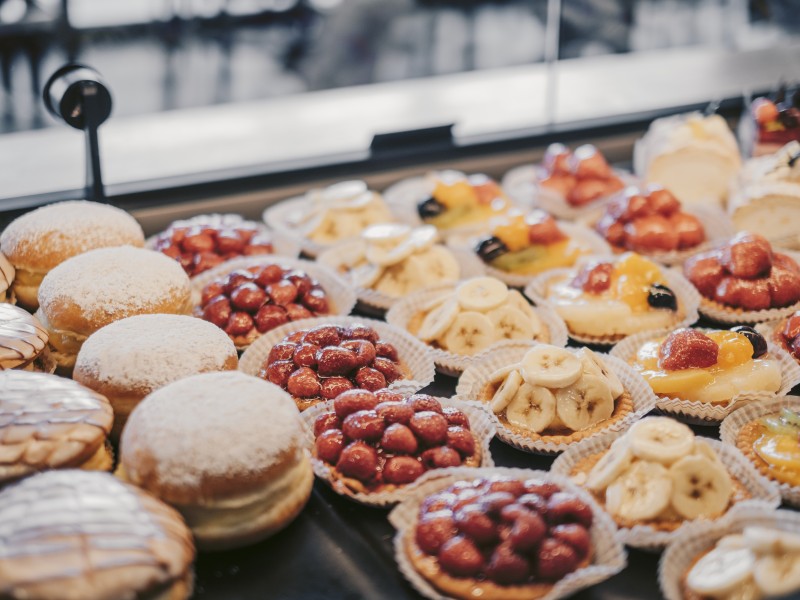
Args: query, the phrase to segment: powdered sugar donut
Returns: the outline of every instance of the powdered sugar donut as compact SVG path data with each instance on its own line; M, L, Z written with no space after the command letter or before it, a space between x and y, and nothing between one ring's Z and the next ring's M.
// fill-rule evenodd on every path
M132 412L121 437L119 476L173 505L183 514L200 548L219 549L242 546L266 538L285 526L298 515L310 496L313 479L309 453L303 446L303 434L298 410L290 396L272 384L237 371L196 375L170 384L149 395Z
M191 288L189 279L178 263L158 252L126 246L97 249L71 258L50 271L43 280L38 295L40 307L36 315L49 333L49 343L61 374L71 374L78 351L87 337L105 325L133 315L165 313L170 314L187 314L191 307Z
M225 332L210 323L190 316L165 314L148 314L129 317L105 326L90 336L82 346L78 354L72 378L107 397L113 406L115 415L113 437L118 437L130 413L145 396L170 383L195 374L237 369L238 358L235 346Z
M26 308L34 310L38 307L37 290L44 276L56 266L69 258L93 249L126 245L144 247L144 235L141 227L135 219L125 211L108 205L86 201L68 201L45 206L21 216L8 225L0 236L0 250L17 270L12 289L19 303Z

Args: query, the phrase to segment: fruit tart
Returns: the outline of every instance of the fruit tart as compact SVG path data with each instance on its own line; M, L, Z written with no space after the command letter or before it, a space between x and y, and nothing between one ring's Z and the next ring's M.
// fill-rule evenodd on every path
M504 217L496 220L489 235L480 237L474 244L474 249L480 259L488 266L499 271L499 275L534 275L552 269L573 266L580 256L595 253L608 253L608 246L597 239L595 235L582 225L558 222L549 214L540 210L535 210L523 215L515 211Z
M740 121L739 132L740 142L747 155L757 157L773 153L786 144L792 141L800 141L800 89L788 90L785 83L779 86L775 91L767 96L758 97L754 99Z
M599 344L614 344L625 336L642 331L670 328L683 321L692 322L696 319L696 300L688 284L679 274L666 271L653 262L635 253L625 253L614 259L591 258L572 269L552 271L536 278L526 289L526 294L538 303L544 302L553 308L566 322L571 338Z
M723 515L733 503L751 498L753 494L740 474L747 463L735 450L728 448L722 453L720 442L697 437L688 426L667 417L648 417L637 422L622 434L617 434L610 446L598 452L596 447L573 448L559 458L553 468L554 473L566 470L572 479L590 491L611 515L619 526L628 529L644 524L656 532L672 532L688 521L717 518ZM741 462L733 471L725 457L732 451Z
M264 333L288 322L342 312L349 312L356 301L351 293L340 293L348 287L334 275L323 270L317 265L300 261L287 261L283 264L255 259L255 263L245 260L238 261L237 268L228 270L227 265L206 274L200 279L202 286L195 285L195 297L199 287L199 299L193 310L195 316L215 324L226 332L239 349L246 347ZM339 306L317 278L303 267L307 266L324 278L327 287L337 291Z
M267 358L262 363L258 376L277 385L290 393L301 411L325 400L333 399L343 392L354 389L376 391L384 388L398 380L411 378L412 373L400 358L396 347L381 338L379 332L367 325L354 323L350 325L322 324L306 329L293 330L270 348Z
M800 364L800 311L796 311L779 322L772 330L772 340L789 353Z
M279 202L264 211L264 220L273 230L286 232L299 240L305 253L314 256L324 249L336 243L357 237L363 229L373 224L389 222L394 220L389 208L379 193L369 189L364 181L352 180L337 183L322 189L312 189L303 196Z
M664 254L695 250L707 240L705 228L702 221L695 215L683 210L680 203L672 193L660 186L650 185L643 189L631 186L620 193L605 208L603 214L595 225L595 229L617 251L632 251L662 259ZM724 215L720 210L719 218L724 219Z
M438 243L438 233L435 227L428 225L413 228L409 225L398 223L388 223L369 226L361 232L360 240L336 246L320 255L318 260L348 277L359 289L364 291L369 304L377 304L387 309L392 300L421 289L440 283L457 281L461 275L461 265L452 250ZM376 293L368 296L368 290Z
M624 555L607 517L582 493L568 489L535 471L482 469L472 477L462 468L441 482L431 482L393 512L389 518L398 529L395 546L401 569L418 590L428 596L464 599L515 600L565 596L598 582L624 567ZM591 573L581 571L591 565Z
M791 313L800 300L800 267L791 256L773 251L771 244L762 236L746 232L741 232L718 247L692 256L684 264L683 270L686 277L697 289L703 298L700 307L701 312L707 317L724 322L756 322L779 318Z
M178 261L189 276L193 277L226 261L241 256L247 256L276 253L275 241L262 224L246 220L235 214L210 214L173 222L165 231L148 240L148 247L161 252Z
M404 394L385 389L371 391L354 389L343 392L333 400L306 411L304 420L313 431L314 440L312 454L322 468L318 470L338 492L370 502L364 495L387 500L404 486L412 483L429 470L461 466L472 467L492 465L488 451L488 443L494 432L487 415L477 408L461 410L454 402L442 401L426 394Z
M783 386L782 365L774 350L770 352L765 338L749 326L737 326L730 330L718 330L681 328L667 335L643 336L643 340L632 342L633 356L627 357L635 369L640 372L656 394L663 398L672 398L715 405L727 405L740 396L750 394L759 396L777 393ZM626 353L625 347L613 352Z

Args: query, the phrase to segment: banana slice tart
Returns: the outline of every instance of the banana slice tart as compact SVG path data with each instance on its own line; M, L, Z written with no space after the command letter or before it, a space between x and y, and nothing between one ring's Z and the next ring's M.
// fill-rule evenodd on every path
M600 355L585 347L575 350L541 344L534 346L526 352L519 362L501 367L489 375L479 393L479 400L488 404L502 426L517 436L533 440L542 440L554 444L567 444L581 440L624 419L634 411L634 399L615 372ZM513 436L510 442L519 445ZM651 409L654 403L647 403Z
M747 461L735 449L725 447L724 456L719 442L697 437L688 426L667 417L648 417L637 422L602 452L581 452L579 456L560 457L562 465L554 465L554 472L565 467L574 481L588 489L605 507L620 527L629 528L644 525L658 532L673 532L686 521L717 518L723 515L733 503L752 498L753 494L743 478L749 474ZM730 455L735 455L736 469L729 469ZM775 499L775 490L770 489L767 495ZM564 466L571 460L571 467Z

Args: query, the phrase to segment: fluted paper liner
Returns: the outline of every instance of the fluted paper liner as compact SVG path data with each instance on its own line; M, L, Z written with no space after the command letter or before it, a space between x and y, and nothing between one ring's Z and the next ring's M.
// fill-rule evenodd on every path
M750 404L734 411L724 419L720 427L720 437L723 442L737 448L737 440L740 430L747 424L764 416L778 413L781 408L787 407L800 412L800 397L788 395ZM779 487L781 496L785 502L796 507L800 507L800 486L795 486L770 479Z
M581 256L606 255L611 254L611 249L607 242L597 233L582 224L559 221L558 226L568 237L577 241L582 248L589 252ZM487 275L497 278L511 287L522 289L532 281L537 275L513 273L496 268L487 263L483 263L475 251L475 247L480 237L472 237L466 243L466 249L483 264ZM448 240L449 245L454 245L454 241Z
M734 505L748 505L757 500L775 508L780 504L780 497L777 486L761 475L746 457L736 448L710 438L698 436L712 447L731 475L740 481L752 497ZM606 451L616 439L623 436L627 431L617 431L606 433L586 440L572 446L555 459L551 467L551 472L570 478L575 465L585 458ZM658 550L671 542L682 532L702 522L713 522L717 520L699 519L694 521L686 520L673 532L660 531L649 525L637 525L631 528L619 528L619 537L621 541L630 546L648 550Z
M582 207L575 207L569 204L563 195L538 184L539 180L547 176L542 166L529 164L514 168L507 172L502 179L502 187L514 202L522 206L534 206L540 208L561 219L587 223L595 221L601 216L605 206L611 202L618 192L603 196ZM617 169L613 169L614 174L622 180L626 187L632 185L637 185L638 181L630 172Z
M182 219L176 220L188 226L197 225L206 225L216 227L229 227L234 228L243 224L255 225L258 233L266 235L272 241L274 252L265 256L297 257L300 252L300 247L295 241L278 231L271 230L261 223L245 219L240 215L232 213L223 214L213 213L212 214L198 215L188 219ZM146 248L154 250L159 233L148 238L145 243Z
M386 315L387 322L406 331L409 323L415 315L423 311L424 307L439 296L453 294L457 284L445 284L418 292L405 297L393 305ZM439 371L449 375L457 376L472 364L478 363L485 359L487 352L502 345L518 342L521 340L505 340L494 344L488 348L472 356L460 355L438 348L426 345L429 349ZM562 319L549 307L536 306L532 308L541 321L547 333L547 339L534 340L557 346L566 346L567 340L567 329Z
M309 212L313 202L305 196L297 196L288 199L282 200L266 208L263 212L262 217L272 233L280 232L284 237L289 239L293 244L307 256L313 258L340 243L357 239L353 237L344 238L332 243L323 243L312 240L305 236L298 228L287 221L287 216L293 212Z
M700 302L700 295L691 283L678 272L667 268L661 268L662 274L678 300L679 309L676 313L674 322L668 327L652 331L668 331L690 325L698 320L698 306ZM568 269L556 269L542 274L533 279L524 289L524 294L538 306L547 306L557 313L555 303L550 302L547 298L546 290L550 283L558 279L575 277L577 271L575 267ZM578 333L568 329L568 336L579 343L603 346L613 346L626 337L624 334L604 336L592 336ZM608 259L614 261L613 256Z
M800 514L794 511L776 510L770 505L764 505L755 502L748 505L739 505L732 507L725 516L715 522L698 523L681 532L669 545L660 560L658 575L660 588L666 600L684 600L681 583L695 561L700 555L714 547L719 539L730 534L740 533L748 526L762 526L779 530L800 534Z
M656 408L688 422L707 425L718 423L735 410L743 406L763 402L788 393L796 385L800 383L800 367L788 353L766 338L768 343L768 354L779 362L782 376L781 388L776 392L743 390L724 404L712 404L704 402L685 400L678 397L657 396ZM644 343L658 339L665 336L665 332L644 332L626 338L611 350L611 355L629 365L634 362L638 351Z
M739 324L752 324L779 320L789 316L800 309L800 301L786 307L749 311L724 305L708 298L702 297L698 309L701 315L715 322L734 325ZM800 253L783 250L779 253L788 255L800 266Z
M316 476L323 480L337 493L365 505L381 507L386 507L396 504L408 496L415 487L417 482L399 486L391 491L368 493L357 493L350 489L334 476L331 467L322 460L313 456L315 438L313 428L316 418L322 414L333 410L333 400L315 405L301 413L305 444L312 456L312 464ZM459 408L468 418L470 423L470 430L474 435L481 453L481 467L493 467L494 463L490 451L489 445L495 434L494 422L484 407L477 403L467 403L436 397L443 407ZM441 471L441 469L433 469L425 473L434 473ZM475 467L461 467L473 471Z
M350 286L354 285L360 307L371 314L381 315L403 297L394 297L374 289L356 286L350 276L349 267L362 253L363 243L359 240L354 240L330 248L318 256L317 261L329 267L347 280ZM482 262L473 254L464 249L449 248L459 265L460 273L459 280L485 275L485 268ZM417 291L440 285L441 281L431 281L431 286L422 287Z
M199 307L201 300L201 294L204 287L213 281L220 278L237 269L246 269L252 266L264 266L272 264L277 264L284 268L299 269L318 281L327 295L332 315L348 315L353 309L356 303L356 294L350 285L341 277L325 266L306 260L269 255L256 255L247 257L240 257L227 261L216 267L200 274L191 280L192 286L192 301L193 307ZM249 346L236 346L240 350Z
M600 353L599 357L618 377L633 400L633 411L623 417L605 426L596 430L580 441L590 439L607 431L615 431L629 428L632 423L640 419L652 410L656 404L656 397L647 383L634 369L619 359ZM463 401L479 401L480 393L488 382L490 375L501 368L521 361L524 355L537 344L531 343L514 347L509 346L492 351L480 362L472 365L460 376L456 389L456 398ZM498 438L510 445L527 452L551 454L561 452L579 442L554 442L546 436L533 437L521 434L501 421L498 415L494 414L489 405L485 404L494 419Z
M543 471L499 467L474 469L455 467L427 473L417 481L413 490L409 490L403 500L389 515L389 521L397 531L394 538L395 557L402 574L420 594L432 600L448 600L452 597L441 594L423 577L416 571L407 556L404 547L404 538L409 530L416 524L420 507L425 498L460 480L470 480L498 475L518 478L522 480L534 478L557 484L565 491L574 494L591 507L594 516L591 531L593 555L591 564L577 570L554 583L551 591L539 600L558 600L572 595L583 589L598 584L623 570L627 564L627 555L624 548L616 536L617 529L615 523L602 509L591 495L572 483L566 478Z
M380 321L372 319L346 316L330 316L305 319L287 323L266 333L256 340L242 355L239 362L239 370L250 375L257 376L272 347L293 332L323 325L351 326L358 324L370 327L377 331L381 340L392 344L397 350L400 361L404 368L411 372L411 379L399 379L388 385L389 389L402 393L414 393L430 384L435 377L435 366L428 347L407 332Z

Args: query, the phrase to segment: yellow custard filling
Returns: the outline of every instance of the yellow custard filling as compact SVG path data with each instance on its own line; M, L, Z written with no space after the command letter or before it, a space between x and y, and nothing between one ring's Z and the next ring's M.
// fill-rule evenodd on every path
M510 202L496 183L488 179L481 179L479 184L473 184L468 180L461 180L450 183L438 181L431 197L447 208L444 212L437 216L424 219L426 223L433 225L440 229L444 229L486 222L500 214L505 213L511 206Z
M800 440L798 436L800 429L797 434L779 434L768 432L761 435L754 443L753 447L757 455L768 464L775 478L791 485L800 485Z

